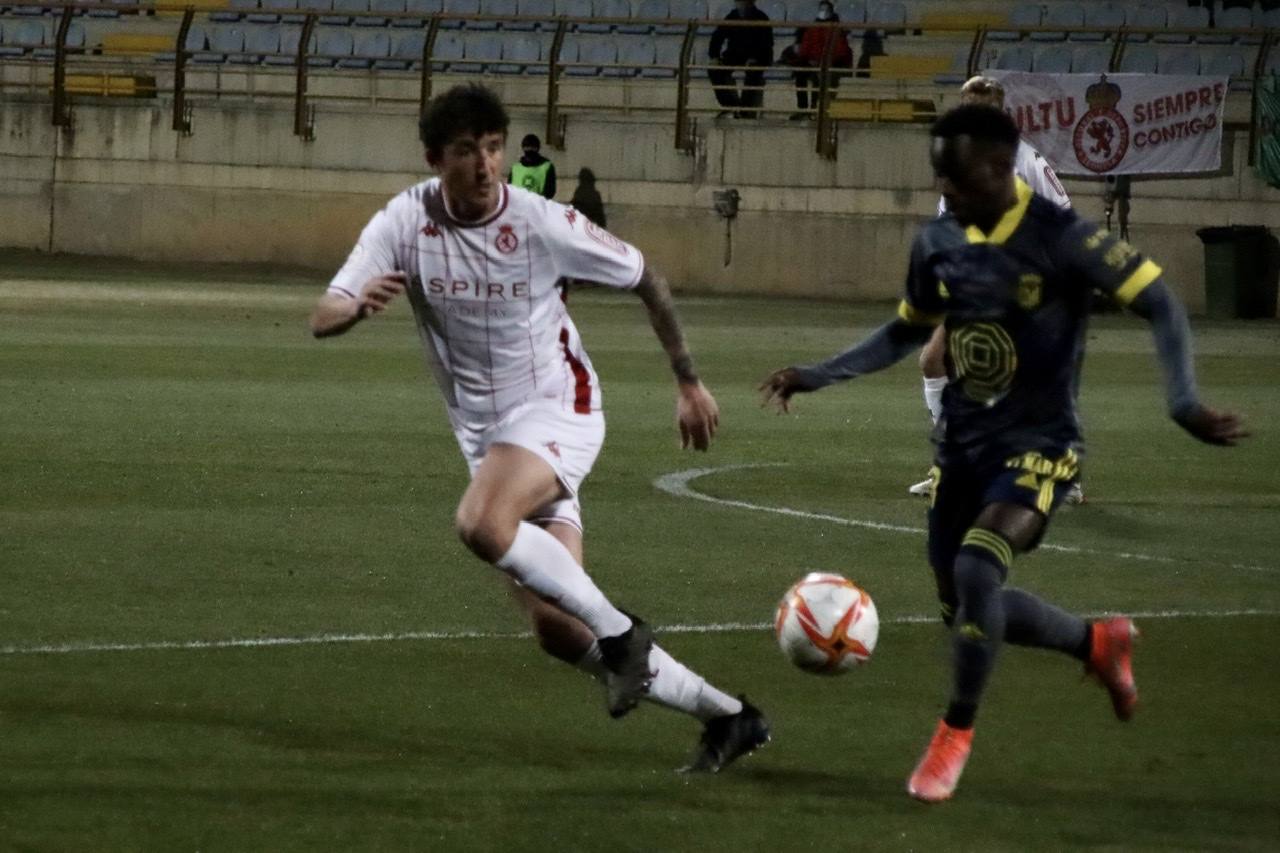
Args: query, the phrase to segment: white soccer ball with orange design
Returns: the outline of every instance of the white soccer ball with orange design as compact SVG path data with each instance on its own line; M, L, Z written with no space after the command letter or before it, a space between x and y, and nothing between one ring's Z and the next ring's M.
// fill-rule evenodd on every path
M791 662L806 672L829 675L843 673L867 661L874 650L878 638L879 620L875 604L867 593L851 581L837 574L815 572L808 574L789 589L780 602L775 617L775 631L780 648Z

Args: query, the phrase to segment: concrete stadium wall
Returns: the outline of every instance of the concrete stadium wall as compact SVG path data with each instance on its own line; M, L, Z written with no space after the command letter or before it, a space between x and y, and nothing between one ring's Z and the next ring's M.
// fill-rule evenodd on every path
M47 102L14 100L0 102L0 243L9 247L151 259L268 262L330 270L340 263L365 222L389 197L426 174L411 110L320 109L313 143L292 135L292 113L278 105L199 104L192 137L172 132L169 111L151 103L78 104L72 131L53 129ZM550 151L562 185L557 198L567 202L584 165L596 172L613 231L636 244L681 290L869 299L898 295L913 230L937 205L927 158L927 132L922 126L843 125L839 132L839 159L830 163L814 155L811 125L702 120L695 155L677 152L668 118L573 115L567 122L566 151ZM1246 163L1245 134L1227 134L1222 172L1205 178L1134 181L1131 241L1160 261L1193 311L1204 305L1202 250L1194 229L1208 225L1265 224L1280 230L1280 192L1266 187ZM1067 188L1083 215L1102 218L1101 182L1069 179ZM738 218L728 224L713 212L712 193L727 186L738 189L742 200ZM518 156L518 140L525 132L541 132L540 113L514 111L508 158Z

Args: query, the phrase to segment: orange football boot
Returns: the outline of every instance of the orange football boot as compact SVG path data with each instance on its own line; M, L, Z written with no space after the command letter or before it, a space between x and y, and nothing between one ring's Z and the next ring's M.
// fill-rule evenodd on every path
M1138 701L1138 693L1132 671L1132 655L1134 640L1140 635L1132 620L1126 617L1115 617L1092 623L1090 629L1092 633L1090 658L1086 665L1086 674L1095 676L1109 693L1115 714L1122 721L1127 721L1132 717Z
M941 719L928 747L908 781L907 790L912 797L927 802L940 802L950 798L957 785L970 753L974 729L956 729L949 726Z

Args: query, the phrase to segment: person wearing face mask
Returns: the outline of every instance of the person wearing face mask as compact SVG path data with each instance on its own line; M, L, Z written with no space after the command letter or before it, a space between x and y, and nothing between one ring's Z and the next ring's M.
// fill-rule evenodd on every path
M773 31L771 27L755 26L728 26L720 25L712 33L709 51L711 62L720 66L709 69L708 73L717 102L727 109L720 114L725 116L731 109L737 118L756 118L763 100L764 74L763 68L773 64ZM735 0L734 8L726 14L724 21L770 21L768 15L755 6L754 0ZM736 87L734 67L745 67L744 85L741 91Z
M806 27L797 31L795 43L784 50L782 58L785 63L796 68L793 77L796 89L797 112L791 116L791 120L804 120L817 108L820 88L820 69L827 44L831 42L830 69L852 70L853 54L843 30L830 27ZM840 21L830 0L821 0L815 20L820 23L830 23ZM829 77L829 85L833 91L838 84L840 73L831 73Z

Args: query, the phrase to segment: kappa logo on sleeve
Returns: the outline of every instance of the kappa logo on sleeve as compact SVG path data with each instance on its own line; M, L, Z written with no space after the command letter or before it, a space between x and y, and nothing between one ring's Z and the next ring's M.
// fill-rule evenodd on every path
M588 219L583 226L588 237L623 256L629 255L629 248L625 243L607 231Z

